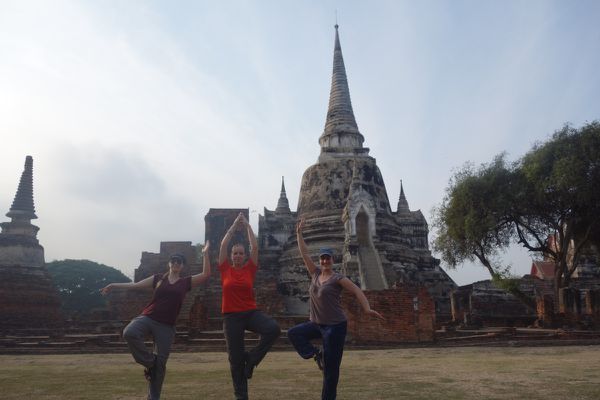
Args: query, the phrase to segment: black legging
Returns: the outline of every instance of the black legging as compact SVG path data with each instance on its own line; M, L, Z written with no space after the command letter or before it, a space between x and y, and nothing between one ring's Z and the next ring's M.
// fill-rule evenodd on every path
M277 323L270 317L258 310L240 312L224 314L223 319L223 328L227 345L227 349L229 357L230 367L234 390L236 400L244 400L248 399L247 379L244 372L246 362L252 365L258 365L276 340L280 335L280 329ZM244 340L244 333L245 329L260 335L260 339L258 345L250 350L245 355Z

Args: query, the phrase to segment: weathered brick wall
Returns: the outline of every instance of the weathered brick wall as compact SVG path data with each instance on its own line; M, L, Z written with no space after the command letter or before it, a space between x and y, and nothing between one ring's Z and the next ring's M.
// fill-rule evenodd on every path
M475 326L529 326L536 320L537 316L535 310L529 308L524 303L514 296L506 292L501 293L493 292L489 293L472 293L470 305L471 323Z
M540 296L536 297L537 321L537 325L541 327L550 327L554 326L555 321L554 304L554 300L552 295L547 294Z
M37 240L36 235L39 228L33 225L27 220L14 219L10 222L4 222L0 223L1 230L0 235L0 333L6 334L26 332L39 333L51 333L64 327L64 317L61 310L61 301L57 290L45 266L44 250Z
M202 331L212 329L209 325L208 312L208 308L206 304L206 295L197 295L195 297L189 313L189 322L188 326L190 335L193 335Z
M377 291L365 291L365 295L369 301L371 308L381 313L387 320L383 321L365 314L355 296L347 292L343 293L342 302L348 318L348 340L358 344L422 342L430 342L434 340L435 312L435 305L434 301L425 288L407 285L401 285L393 289Z
M0 332L6 334L29 330L40 333L51 332L63 327L64 319L60 309L60 299L50 276L44 267L10 266L0 266Z
M574 279L570 288L560 288L557 299L555 299L552 283L547 281L545 282L539 280L535 283L542 286L536 288L538 295L536 296L537 308L538 325L546 327L565 327L594 328L596 329L600 327L600 289L598 279Z
M584 308L583 312L597 321L600 321L600 290L598 289L583 290L584 298Z
M261 310L270 315L281 315L285 313L285 305L282 297L278 291L277 283L274 279L273 281L264 282L259 286L255 286L255 292L257 307Z
M152 297L152 290L149 289L145 290L131 290L127 291L123 290L112 290L107 296L107 307L110 312L111 318L117 320L130 320L139 315L143 309L150 301Z
M558 313L555 315L554 326L565 326L583 328L592 328L597 329L600 325L600 289L585 289L581 290L572 288L563 288L559 290L559 297L558 302L559 306Z
M560 288L559 291L559 313L574 319L581 313L581 307L580 294L578 289L570 288Z
M451 295L452 305L453 322L479 327L486 326L530 326L536 319L538 314L535 309L529 307L521 300L503 289L496 287L489 279L457 288ZM536 289L534 282L529 279L523 279L520 284L520 290L533 300Z
M452 321L458 323L463 323L468 324L469 322L470 295L472 291L472 285L466 285L453 290L450 297L451 301L451 307Z

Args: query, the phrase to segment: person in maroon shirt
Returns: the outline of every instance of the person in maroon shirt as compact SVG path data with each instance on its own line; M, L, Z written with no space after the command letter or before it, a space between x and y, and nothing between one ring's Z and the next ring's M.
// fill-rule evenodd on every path
M153 296L150 302L143 310L140 316L133 319L123 331L123 336L136 362L145 367L144 373L148 382L148 400L159 400L166 370L166 364L175 334L175 326L185 295L193 288L208 280L211 273L211 267L209 257L209 242L207 241L203 249L203 272L192 276L181 277L180 274L186 262L185 257L181 254L171 254L169 261L169 271L163 275L159 273L135 283L112 283L101 289L101 293L105 295L114 289L137 289L154 288ZM150 335L154 338L154 352L148 349L144 343L145 338Z
M257 308L253 287L254 281L258 268L258 247L256 239L251 227L244 215L240 213L221 241L219 257L219 270L221 275L222 295L223 329L226 341L234 392L236 400L248 400L248 389L247 380L251 378L255 367L259 364L280 334L280 328L274 320ZM245 246L237 242L231 246L231 263L228 259L228 249L233 235L236 230L245 230L250 244L250 258L246 261ZM245 330L258 333L260 337L259 343L247 352L244 348L244 334Z

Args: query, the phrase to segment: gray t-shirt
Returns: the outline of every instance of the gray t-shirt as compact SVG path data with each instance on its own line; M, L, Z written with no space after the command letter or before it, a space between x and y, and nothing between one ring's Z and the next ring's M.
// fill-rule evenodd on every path
M341 305L341 295L342 287L338 282L345 277L336 272L327 280L323 283L319 283L319 277L321 274L321 269L317 268L312 278L309 289L310 299L310 320L318 324L331 325L347 321Z

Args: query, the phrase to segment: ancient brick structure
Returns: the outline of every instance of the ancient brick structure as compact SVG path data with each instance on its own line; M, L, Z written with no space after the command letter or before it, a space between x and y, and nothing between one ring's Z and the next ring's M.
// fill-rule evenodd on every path
M453 321L468 326L478 327L487 326L530 326L537 318L536 310L528 307L520 300L513 295L502 289L498 288L489 280L485 280L462 286L453 291L451 296L452 312ZM520 290L533 299L534 295L533 278L523 280ZM538 279L534 281L545 282Z
M554 304L555 315L553 321L553 326L558 327L568 327L591 328L597 329L600 328L600 279L584 278L577 278L572 280L570 288L561 288L558 294L559 298Z
M295 237L295 226L299 216L305 218L305 239L315 260L320 247L334 248L336 267L365 290L369 290L384 312L399 318L398 326L388 325L388 336L394 340L432 340L433 321L442 322L451 320L449 294L456 286L443 270L428 248L428 225L421 211L411 211L401 183L396 211L392 211L381 173L368 149L362 146L364 138L358 129L352 108L346 74L336 25L333 74L329 105L324 131L319 140L321 151L316 164L306 170L302 180L297 211L290 210L283 180L275 211L266 209L259 217L258 237L259 249L259 269L255 284L257 301L261 308L283 321L293 322L308 315L308 275L297 248ZM196 295L186 317L182 311L181 319L188 318L190 330L214 329L219 327L221 297L220 276L217 268L219 244L226 231L241 211L248 218L248 209L221 209L211 208L205 218L206 225L205 238L213 243L210 256L213 267L213 276L207 286ZM143 254L141 267L136 271L136 281L156 270L166 258L161 245L161 255ZM418 321L414 323L413 300L415 296L422 300ZM247 244L244 232L231 240ZM420 287L419 294L396 288ZM375 340L375 336L368 334L365 340ZM360 313L349 318L360 318ZM356 335L358 341L363 337Z
M348 341L364 344L373 343L383 343L430 342L434 340L435 326L435 302L425 287L402 284L393 289L364 291L372 308L381 311L386 319L381 321L371 316L365 315L355 297L348 293L344 293L343 303L348 319Z
M540 327L550 327L554 326L555 322L554 300L552 295L546 294L547 295L538 296L536 299L536 307L537 319L536 324Z
M417 284L425 287L434 299L438 322L450 319L450 292L456 285L440 267L428 248L428 226L422 212L410 210L402 185L396 211L392 211L382 176L374 158L369 155L369 149L363 146L364 138L358 129L352 107L342 52L336 27L332 82L328 110L324 130L319 139L321 150L317 162L305 171L302 179L297 212L292 212L289 208L283 185L276 211L266 210L259 220L259 235L261 267L279 280L279 291L284 297L286 314L308 314L308 279L304 264L297 249L294 228L298 216L306 219L304 236L312 256L316 258L320 247L332 247L336 254L334 260L338 268L365 290L384 290L400 284Z
M519 280L519 288L522 293L534 301L535 309L527 307L523 302L508 292L493 285L491 281L482 281L459 287L451 293L452 315L454 322L473 327L510 326L522 327L534 324L539 327L554 328L570 327L589 328L600 328L600 279L588 278L573 278L570 287L560 289L556 298L553 280L544 279L531 275L526 275Z
M27 156L24 170L21 177L16 195L9 211L6 215L12 221L1 223L0 248L0 333L5 333L31 331L41 332L46 331L54 331L63 326L63 317L60 310L60 300L56 289L45 267L44 250L37 238L38 227L31 224L31 220L37 218L34 207L32 177L33 161L31 156Z

